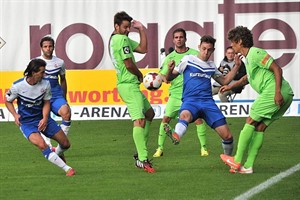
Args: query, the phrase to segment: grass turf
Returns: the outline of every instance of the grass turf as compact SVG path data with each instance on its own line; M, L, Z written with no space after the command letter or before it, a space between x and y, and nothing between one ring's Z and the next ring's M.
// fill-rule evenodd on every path
M263 146L254 167L255 173L251 175L229 174L227 166L222 163L219 156L222 152L221 141L217 134L209 128L207 132L207 143L210 155L206 157L201 157L199 143L196 133L196 128L194 124L190 124L187 133L182 139L180 144L175 147L167 137L165 144L164 156L160 158L154 158L153 163L157 173L149 174L140 169L135 168L132 156L135 151L132 136L132 122L128 120L96 121L73 121L69 136L72 146L65 154L68 164L76 169L76 176L66 177L64 172L43 158L41 152L24 138L13 122L0 122L0 199L123 199L127 200L134 199L186 199L190 200L197 199L232 199L253 187L282 172L294 166L300 162L300 117L285 117L275 122L267 129ZM251 198L254 199L294 199L300 197L300 173L299 171ZM153 155L157 146L158 131L160 120L154 120L151 126L149 142L149 158ZM228 118L227 121L235 137L235 147L238 140L238 135L244 124L246 118ZM176 121L170 123L174 126Z

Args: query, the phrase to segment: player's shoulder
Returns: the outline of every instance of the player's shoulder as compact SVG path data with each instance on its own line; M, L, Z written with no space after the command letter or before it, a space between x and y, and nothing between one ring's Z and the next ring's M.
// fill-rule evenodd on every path
M58 57L54 55L52 56L52 60L57 62L64 63L64 60L63 59Z
M212 61L210 60L206 62L210 67L216 67L215 63Z
M182 61L193 61L198 60L197 56L196 55L188 54L184 56L183 55Z
M199 51L195 49L191 48L189 48L187 52L188 54L197 55L198 55Z
M16 85L21 83L26 79L22 78L20 78L12 83L14 84L12 85Z

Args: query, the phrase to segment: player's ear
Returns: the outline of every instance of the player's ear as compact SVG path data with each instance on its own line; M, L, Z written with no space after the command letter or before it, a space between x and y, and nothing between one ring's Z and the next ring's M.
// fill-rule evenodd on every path
M115 24L114 27L115 30L117 30L119 26L117 25L119 24Z

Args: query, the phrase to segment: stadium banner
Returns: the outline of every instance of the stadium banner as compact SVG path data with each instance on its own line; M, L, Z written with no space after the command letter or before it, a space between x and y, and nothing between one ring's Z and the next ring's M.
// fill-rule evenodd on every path
M291 112L289 115L299 116L300 84L300 27L299 20L294 20L300 18L300 2L295 0L223 0L201 1L196 0L186 1L179 0L167 1L133 0L116 0L112 1L102 0L45 0L41 1L35 0L26 1L14 0L1 0L0 7L1 22L0 39L0 121L7 121L7 117L4 102L5 91L11 86L12 82L21 77L24 70L30 59L37 57L41 54L39 42L46 35L51 35L56 41L54 53L66 62L68 87L68 101L74 111L78 109L79 114L84 107L90 108L101 107L121 107L125 106L117 94L114 68L109 56L108 44L113 28L113 16L120 11L125 11L134 18L142 22L145 27L148 39L148 51L145 55L135 54L138 67L143 70L158 70L168 50L172 47L172 32L178 27L184 28L187 32L187 46L197 49L201 35L210 34L217 39L215 51L211 59L218 65L223 58L225 48L231 44L227 39L227 32L232 28L238 25L246 26L252 31L255 46L266 49L282 68L284 77L291 85L295 94ZM164 84L158 91L149 91L141 86L141 88L152 104L164 107L168 97L168 86ZM229 105L234 105L238 102L249 105L258 96L250 86L246 86L242 93L237 95L234 102ZM133 29L129 36L133 39L139 41L139 35ZM171 15L166 14L166 10L181 11ZM220 106L218 96L213 96Z
M68 81L72 83L68 87L68 93L67 98L72 110L72 120L98 120L121 119L130 119L126 106L122 101L117 91L116 84L116 74L115 70L88 70L82 71L70 70L67 74ZM149 91L141 84L141 89L155 110L155 118L159 119L163 117L165 106L168 100L168 84L163 84L162 87L155 91ZM22 72L2 72L3 76L0 81L2 87L0 89L0 121L12 121L14 120L5 107L5 92L11 87L11 83L16 80L23 77ZM234 102L228 103L222 103L215 97L216 102L223 114L227 117L245 117L249 115L250 108L253 100L234 100ZM286 113L285 116L300 116L300 100L294 100L290 108ZM148 72L157 72L157 69L141 69L142 73L145 74ZM60 120L60 118L52 114L52 117L57 120ZM89 77L86 79L82 78L84 77Z

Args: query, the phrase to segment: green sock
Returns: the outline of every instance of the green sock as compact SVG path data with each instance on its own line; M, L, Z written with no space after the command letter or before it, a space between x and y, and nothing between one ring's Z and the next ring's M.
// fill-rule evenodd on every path
M149 135L149 129L151 122L150 121L146 121L144 129L144 131L145 145L147 146Z
M201 123L203 124L196 125L197 130L197 134L200 144L201 147L205 147L206 145L206 127L205 123Z
M242 130L241 130L238 142L237 151L235 157L234 155L234 160L237 162L241 163L244 153L248 146L251 141L253 133L255 129L255 127L249 124L245 124Z
M133 137L134 141L137 151L139 160L142 161L146 160L148 156L148 153L145 140L144 133L144 128L135 126L133 129Z
M254 166L253 165L260 149L261 149L263 143L264 137L264 132L254 132L251 143L250 143L249 147L248 156L246 161L244 165L245 168L249 168Z
M160 125L158 139L158 148L161 150L163 150L164 144L166 138L166 134L164 130L164 123L161 123Z

